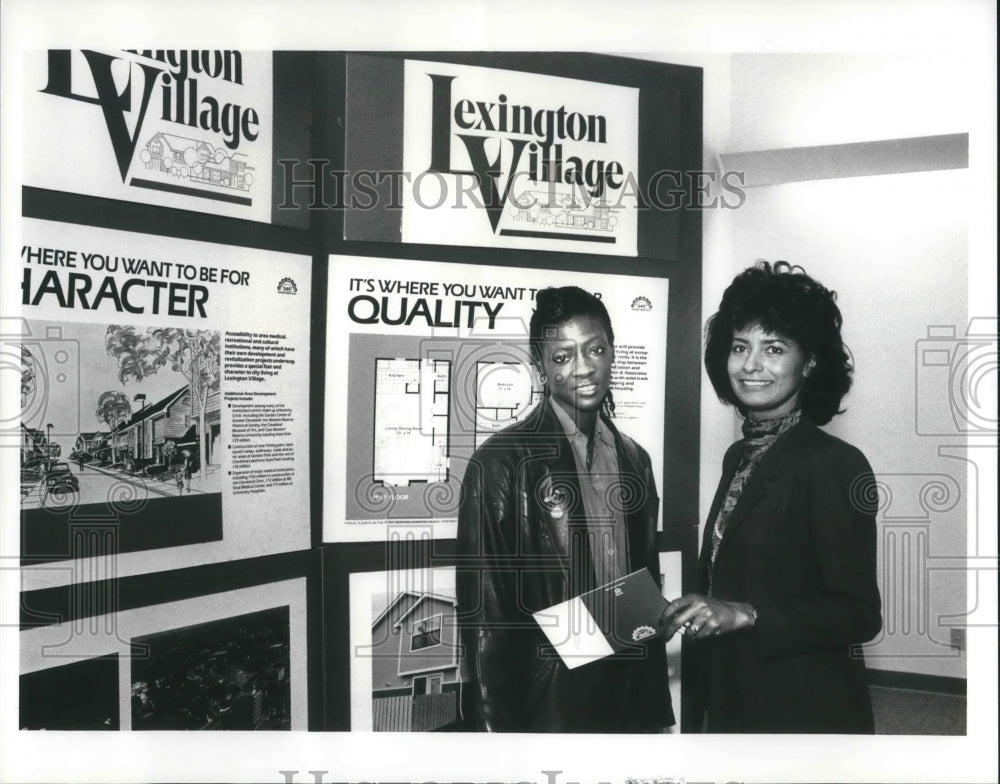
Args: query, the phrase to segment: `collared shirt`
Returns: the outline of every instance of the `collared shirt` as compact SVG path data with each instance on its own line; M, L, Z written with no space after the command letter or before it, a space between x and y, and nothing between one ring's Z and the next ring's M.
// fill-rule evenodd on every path
M594 567L597 585L602 585L627 574L626 532L618 456L614 435L599 416L595 427L591 461L588 467L588 438L578 428L568 413L554 400L549 401L570 443L574 457L586 520L586 537Z

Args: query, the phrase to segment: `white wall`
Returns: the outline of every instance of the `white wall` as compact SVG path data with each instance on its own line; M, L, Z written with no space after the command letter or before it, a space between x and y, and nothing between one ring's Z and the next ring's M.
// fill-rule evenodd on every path
M943 419L948 380L927 386L934 368L922 367L917 353L932 326L951 325L962 336L968 320L968 170L958 170L804 182L749 189L747 202L731 219L732 272L757 258L789 259L837 291L845 319L844 336L854 353L857 368L855 387L846 400L848 412L831 423L829 430L864 449L884 486L885 505L880 511L880 577L886 627L880 639L866 649L871 667L964 678L965 657L949 646L952 622L959 625L966 606L965 575L950 559L967 553L967 464L941 453L941 447L960 439L918 434L918 410L932 419ZM964 58L873 55L752 55L734 55L731 68L731 132L727 152L782 149L968 132L971 123L973 77Z
M969 132L974 92L983 76L972 72L965 58L939 55L869 54L828 53L824 54L734 54L731 65L732 129L726 152L822 145Z
M791 260L839 292L847 339L857 365L855 388L845 401L848 411L827 428L864 450L893 500L880 511L880 582L886 602L886 632L868 650L869 664L874 668L960 677L965 675L965 658L949 647L951 626L966 608L965 576L952 557L967 553L967 468L961 460L939 454L939 447L960 439L917 435L916 421L918 405L940 420L945 391L931 399L917 400L918 368L918 344L934 325L953 325L961 336L968 319L968 170L955 170L791 183L747 189L747 201L740 210L708 210L704 216L703 318L714 312L725 287L735 274L758 258ZM665 54L640 56L704 68L705 169L721 167L720 157L742 152L899 139L969 132L973 108L971 93L977 81L963 57L863 54ZM703 373L700 510L703 522L718 480L720 460L726 446L739 435L739 420L719 403Z
M947 368L920 366L918 350L926 344L929 325L954 325L962 335L967 323L967 230L964 218L967 170L795 183L749 190L747 202L734 218L732 242L741 258L789 259L837 292L844 319L844 337L856 360L855 386L845 400L846 413L835 418L826 429L863 449L885 488L880 514L880 578L886 627L881 640L867 649L870 667L964 677L964 661L949 647L950 629L941 616L963 613L966 603L964 574L942 559L965 556L966 548L966 464L938 453L940 445L961 443L959 438L917 434L917 410L921 409L921 430L927 431L925 414L938 424L946 413L938 404L948 392ZM933 400L917 399L919 374L935 394Z

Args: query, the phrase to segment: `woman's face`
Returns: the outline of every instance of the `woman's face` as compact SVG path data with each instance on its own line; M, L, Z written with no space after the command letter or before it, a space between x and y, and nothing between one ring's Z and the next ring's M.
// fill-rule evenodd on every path
M734 394L745 409L750 420L756 421L778 417L797 409L800 391L804 379L811 369L811 364L798 343L791 339L765 330L760 325L752 325L734 332L727 365L728 374Z
M567 411L598 412L611 383L611 369L614 357L614 349L600 319L592 316L584 315L572 318L558 325L555 334L545 338L542 343L542 371L546 377L546 386L551 396Z

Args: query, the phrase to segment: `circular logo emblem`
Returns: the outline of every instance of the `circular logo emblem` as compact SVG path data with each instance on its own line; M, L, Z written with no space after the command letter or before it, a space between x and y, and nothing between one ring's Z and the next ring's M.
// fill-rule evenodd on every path
M643 625L634 629L632 636L633 641L638 641L652 636L655 634L655 630L651 626Z

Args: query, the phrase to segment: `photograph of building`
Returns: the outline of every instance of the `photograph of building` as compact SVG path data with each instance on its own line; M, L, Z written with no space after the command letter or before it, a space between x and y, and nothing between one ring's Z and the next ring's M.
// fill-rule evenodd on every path
M372 596L371 650L372 666L372 727L374 731L400 732L441 731L458 720L462 685L461 658L455 619L457 602L453 594L404 590L394 595L381 594Z

